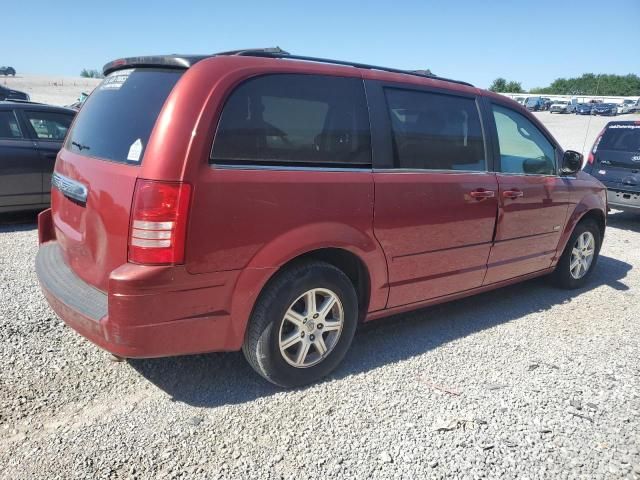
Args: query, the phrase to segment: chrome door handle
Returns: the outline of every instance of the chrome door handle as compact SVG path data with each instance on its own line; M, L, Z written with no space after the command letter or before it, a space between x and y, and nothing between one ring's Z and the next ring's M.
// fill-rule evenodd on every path
M524 196L524 194L522 191L513 189L515 190L508 190L503 192L503 197L505 198L512 199L516 199Z
M495 192L490 190L478 189L473 191L472 191L468 194L473 198L474 198L478 200L489 198L494 198L495 196Z

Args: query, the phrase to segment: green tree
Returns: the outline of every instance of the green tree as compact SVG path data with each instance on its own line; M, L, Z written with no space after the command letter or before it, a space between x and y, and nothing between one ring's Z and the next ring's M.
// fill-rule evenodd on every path
M101 72L95 69L82 69L81 73L80 71L80 76L86 78L103 78L104 76Z
M581 76L576 78L559 78L555 80L547 87L531 89L531 92L546 94L573 95L594 95L617 96L640 96L640 77L634 74L622 75L585 73Z
M495 79L489 88L490 91L495 92L505 92L507 83L506 79L500 77L496 79Z
M508 81L500 76L499 78L495 79L489 88L490 91L504 93L521 93L523 90L520 82L512 81Z
M511 81L506 84L506 87L505 92L514 93L522 93L523 91L522 87L520 82L512 81Z

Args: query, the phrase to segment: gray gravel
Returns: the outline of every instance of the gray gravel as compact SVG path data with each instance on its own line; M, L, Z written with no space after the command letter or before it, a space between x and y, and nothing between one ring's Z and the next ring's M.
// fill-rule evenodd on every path
M637 292L640 278L640 216L614 212L594 279L584 290L570 293L554 289L541 279L379 322L361 330L343 364L328 381L300 390L280 391L253 374L239 353L113 363L106 354L70 330L50 311L38 288L33 266L37 236L33 222L0 226L0 474L2 478L332 478L640 478L640 297Z

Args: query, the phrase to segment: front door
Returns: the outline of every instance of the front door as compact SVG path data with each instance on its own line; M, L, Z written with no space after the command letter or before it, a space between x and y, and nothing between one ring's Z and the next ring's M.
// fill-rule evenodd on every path
M374 231L386 254L390 289L388 307L399 306L443 296L481 286L492 242L497 210L498 183L494 174L488 171L483 131L476 99L470 95L453 95L420 89L416 90L375 83L366 85L372 113L372 128L380 134L374 152L378 156L374 173L375 197ZM387 158L379 157L383 151Z
M489 284L545 269L550 266L565 224L569 203L569 185L567 180L558 176L555 147L535 125L523 115L505 106L492 104L492 112L498 139L497 151L498 163L496 167L499 187L499 211L495 242L490 255L487 275L484 283Z
M42 203L42 175L40 158L33 142L23 131L13 110L0 110L0 210L11 210L19 206L36 206Z

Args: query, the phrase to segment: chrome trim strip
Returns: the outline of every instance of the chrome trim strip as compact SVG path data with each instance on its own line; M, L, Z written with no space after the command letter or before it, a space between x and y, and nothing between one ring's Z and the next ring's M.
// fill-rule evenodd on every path
M359 168L337 167L313 167L289 166L262 165L256 164L239 165L221 164L216 164L214 163L210 165L212 169L231 170L257 170L280 171L318 171L341 172L371 172L373 168Z
M487 171L469 170L458 170L436 169L403 168L384 168L380 169L374 169L373 172L376 173L403 173L444 174L449 174L453 175L458 174L476 174L480 175L493 174L496 172Z
M51 179L51 185L60 191L65 196L82 203L86 203L88 195L88 188L84 184L56 172L53 172Z

